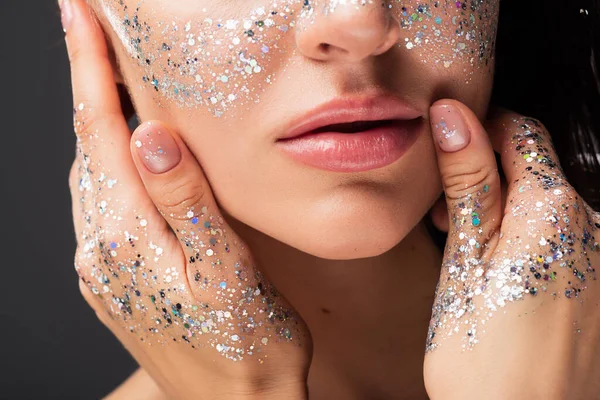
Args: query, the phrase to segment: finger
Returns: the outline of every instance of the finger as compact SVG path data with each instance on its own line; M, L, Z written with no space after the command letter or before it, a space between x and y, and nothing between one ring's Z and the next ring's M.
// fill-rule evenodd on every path
M207 180L198 162L180 138L163 124L156 122L149 122L140 126L133 134L131 144L132 155L148 194L175 234L183 251L177 248L184 257L179 264L175 257L170 257L167 272L168 276L185 277L193 298L200 301L198 305L194 304L191 309L199 321L197 326L201 334L213 332L219 335L207 338L208 343L227 358L238 359L239 355L256 351L257 346L264 346L270 337L275 337L277 341L289 342L304 330L302 321L296 318L289 304L260 274L247 247L226 223L219 210ZM164 254L175 254L167 249Z
M75 234L76 233L77 242L79 245L79 234L82 230L84 225L85 203L86 199L83 193L80 193L79 189L80 175L80 163L76 160L72 165L71 169L70 169L68 181L70 190L72 206L72 210L74 229Z
M87 117L94 122L99 121L111 120L118 124L124 124L125 120L122 113L120 99L116 84L107 46L101 27L84 0L63 0L61 4L63 15L68 14L70 20L66 34L66 42L70 62L74 103L74 112L79 112L85 109L89 110ZM91 119L92 115L100 118Z
M489 241L498 233L502 218L501 199L501 188L497 165L491 144L483 127L472 111L459 102L451 100L441 100L431 107L431 125L436 144L436 153L445 194L450 223L447 250L455 251L457 256L476 256L481 255Z
M429 213L430 215L431 221L436 229L447 234L449 230L448 208L446 202L445 196L441 196L434 204ZM505 179L503 179L501 174L501 194L502 202L501 209L505 210L508 185ZM497 164L501 163L497 157Z
M495 114L495 118L488 123L488 129L491 139L501 155L503 169L506 175L509 186L507 202L510 204L523 201L532 201L536 203L547 196L554 197L563 195L569 190L567 181L561 168L549 134L545 127L537 120L521 116L506 110L498 110Z
M287 301L277 293L276 289L261 276L247 247L226 223L219 210L207 180L198 162L179 137L159 122L148 122L139 127L133 134L131 148L134 160L149 195L158 209L177 236L185 256L185 275L194 298L201 299L204 308L197 311L205 314L202 319L226 323L220 329L233 332L231 338L224 341L225 334L217 344L210 338L209 342L227 357L233 357L230 352L241 345L251 351L257 344L253 338L275 334L279 339L288 342L298 335L302 322L295 318ZM210 326L203 327L201 332L209 332ZM238 337L239 328L244 335Z
M187 271L191 288L204 290L215 285L225 288L232 285L236 277L235 273L242 273L241 269L236 272L234 265L248 261L249 255L244 251L234 251L230 247L241 240L227 226L219 211L209 185L199 164L180 138L164 125L159 122L151 121L140 126L133 134L131 148L134 160L149 195L159 211L175 233L183 248L189 265ZM248 276L247 281L254 281L254 276ZM220 267L214 268L215 263Z
M101 28L85 1L81 0L63 0L62 5L63 15L68 14L70 20L66 25L66 39L71 66L75 119L75 128L78 139L78 147L81 153L82 167L89 176L89 189L94 195L91 206L95 211L95 217L102 220L103 234L117 242L122 232L139 220L153 220L155 226L161 224L166 230L166 225L159 216L145 191L129 152L130 132L122 111L121 100L117 86L105 39Z

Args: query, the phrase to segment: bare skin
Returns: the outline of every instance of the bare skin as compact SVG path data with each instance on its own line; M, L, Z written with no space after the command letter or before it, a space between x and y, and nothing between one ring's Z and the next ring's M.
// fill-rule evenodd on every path
M104 398L107 400L118 400L122 399L139 400L158 400L169 399L144 369L139 369L110 394Z

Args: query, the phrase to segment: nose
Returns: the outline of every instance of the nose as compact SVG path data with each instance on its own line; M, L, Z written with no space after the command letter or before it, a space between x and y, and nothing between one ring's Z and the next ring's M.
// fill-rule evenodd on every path
M357 1L325 0L326 4L321 0L316 4L311 4L310 14L302 17L296 30L296 43L299 51L309 58L322 61L336 60L341 61L355 62L387 52L392 46L398 42L401 33L399 22L391 14L387 5L379 0L361 0Z

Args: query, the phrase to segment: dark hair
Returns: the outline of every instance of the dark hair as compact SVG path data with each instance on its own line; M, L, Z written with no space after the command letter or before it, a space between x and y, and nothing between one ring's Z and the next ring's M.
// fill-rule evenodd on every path
M599 77L600 55L600 0L571 0L563 2L544 0L501 0L499 24L496 48L496 71L492 103L540 120L550 131L562 165L569 180L585 200L596 210L600 210L600 81Z

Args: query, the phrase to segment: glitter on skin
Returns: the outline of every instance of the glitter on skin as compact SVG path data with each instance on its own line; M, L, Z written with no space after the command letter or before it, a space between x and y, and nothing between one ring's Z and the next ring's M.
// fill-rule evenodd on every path
M112 144L105 143L102 135L87 130L85 105L80 105L74 112L74 124L78 138L76 160L78 179L74 189L78 195L80 220L76 219L78 246L75 268L83 281L104 304L111 317L142 342L164 344L175 341L188 344L193 348L213 347L222 357L235 361L254 355L263 363L265 346L283 342L298 346L301 342L297 320L291 310L282 304L281 297L252 265L250 260L236 259L234 251L244 249L235 241L231 244L222 217L211 214L206 206L200 207L200 215L191 209L183 215L194 215L183 231L177 231L188 262L185 267L171 265L172 254L153 238L152 222L132 209L135 202L113 198L112 172L94 157L101 151L112 151ZM104 212L98 212L99 204L103 204ZM203 292L202 296L193 293L194 289ZM203 258L202 254L211 255L210 259ZM204 224L194 224L200 218ZM192 278L187 280L186 269Z
M256 87L260 85L258 81L268 82L273 78L273 74L266 74L262 65L269 57L270 49L285 48L279 45L280 38L290 29L294 12L287 4L273 4L277 11L270 11L263 7L256 7L245 20L215 19L207 14L205 18L187 22L161 21L152 26L142 20L141 13L143 2L134 10L121 3L119 7L114 0L109 3L104 2L103 7L111 26L129 54L144 68L145 74L141 79L147 85L167 98L183 106L203 106L209 109L215 116L219 116L233 104L251 102Z
M486 216L474 211L491 188L487 184L463 200L452 215L452 222L460 233L448 240L442 274L438 286L425 350L431 351L441 345L444 338L461 331L460 327L467 327L463 341L463 349L470 349L478 342L486 322L498 311L509 304L527 297L545 295L557 299L578 299L581 293L597 280L597 270L590 257L599 252L600 214L593 211L568 184L560 167L556 162L548 134L540 123L531 118L514 119L506 129L514 134L507 134L517 157L514 167L521 171L521 177L510 183L516 190L509 198L506 218L528 222L523 226L519 222L516 228L506 229L504 221L501 242L493 251L490 260L482 258L478 242L485 242L482 229L467 229L467 214L477 215L477 227Z
M241 293L242 304L267 303L266 309L252 310L259 315L277 316L280 309L269 302L278 296L263 289L261 276L254 277L244 262L235 263L236 274L246 289L233 291L234 282L222 280L218 272L223 267L218 255L231 252L225 234L220 228L222 221L209 214L205 207L199 215L205 229L189 226L183 241L189 253L189 265L210 265L209 273L193 272L193 283L215 296L216 306L184 300L177 302L185 293L185 285L177 272L168 268L160 274L156 272L165 256L156 244L143 242L148 231L137 228L133 233L117 229L107 236L107 229L96 221L98 208L104 209L103 213L118 218L124 210L114 206L100 191L109 188L108 182L115 181L97 177L102 166L90 160L90 141L86 142L86 151L80 142L81 175L80 186L82 205L91 198L94 207L83 208L87 227L79 237L85 244L78 260L77 267L91 290L105 301L115 318L123 320L144 342L156 338L158 342L173 339L198 345L200 335L211 334L207 342L226 357L236 360L257 352L256 342L245 339L261 327L239 303L232 303L231 296ZM569 245L585 243L591 251L599 251L594 235L599 227L588 222L583 234L568 233L571 225L577 219L576 215L565 215L569 209L586 208L565 200L571 192L556 176L556 168L544 147L536 149L536 125L529 121L515 140L524 140L529 148L521 154L524 161L537 167L542 164L552 171L533 169L532 176L521 188L536 186L536 181L558 199L543 201L551 205L558 200L563 201L559 210L548 214L551 222L562 221L558 226L560 242L552 239L555 235L535 233L539 246L553 249L553 242L558 243L559 251L551 254L528 249L519 257L507 256L500 262L485 265L479 260L467 259L462 266L454 261L443 266L453 278L441 285L450 285L450 291L439 290L427 349L433 349L438 345L439 333L460 320L474 325L468 332L468 344L477 344L479 321L474 304L465 300L477 296L486 299L486 307L494 311L512 301L547 291L551 284L560 284L565 274L562 270L542 274L540 267L546 270L558 266L572 273L577 280L563 291L553 292L555 296L563 294L567 298L576 298L590 280L595 280L595 267L589 264L585 270L574 268L575 261L567 259L581 252L569 251ZM486 216L477 212L479 199L474 197L466 200L457 214L456 222L463 224L470 221L477 228ZM267 329L262 343L295 338L291 329L286 327ZM480 248L483 238L463 236L464 242L454 252L459 255ZM239 334L235 319L251 318L251 334ZM293 319L283 311L273 322L293 325ZM146 247L155 251L152 258L137 255L137 249ZM513 207L513 214L528 212L528 208L519 203ZM150 84L156 90L160 89L160 78L152 77ZM152 321L157 326L146 333L143 321ZM117 243L118 254L110 251L106 243ZM217 74L217 82L230 83L231 79ZM84 125L85 118L78 114L76 126ZM492 291L489 282L495 282L499 293ZM216 261L204 259L202 253L208 257L216 255ZM203 81L198 73L194 78L197 83ZM261 50L271 48L263 43ZM146 227L140 223L132 226Z
M342 4L363 7L373 1L343 0L314 1L302 0L271 0L246 11L240 9L235 18L217 17L203 9L192 21L174 20L159 20L151 24L149 16L158 15L157 10L145 8L145 0L133 1L101 0L102 7L109 23L127 52L143 69L142 84L181 106L206 108L215 116L220 117L232 106L259 102L262 87L276 80L276 71L281 72L280 57L292 51L295 29L306 29L314 20L317 9L325 18ZM386 6L405 32L398 46L411 50L419 49L425 63L427 59L449 69L457 60L474 68L489 67L494 53L498 0L442 1L409 1L393 0Z

